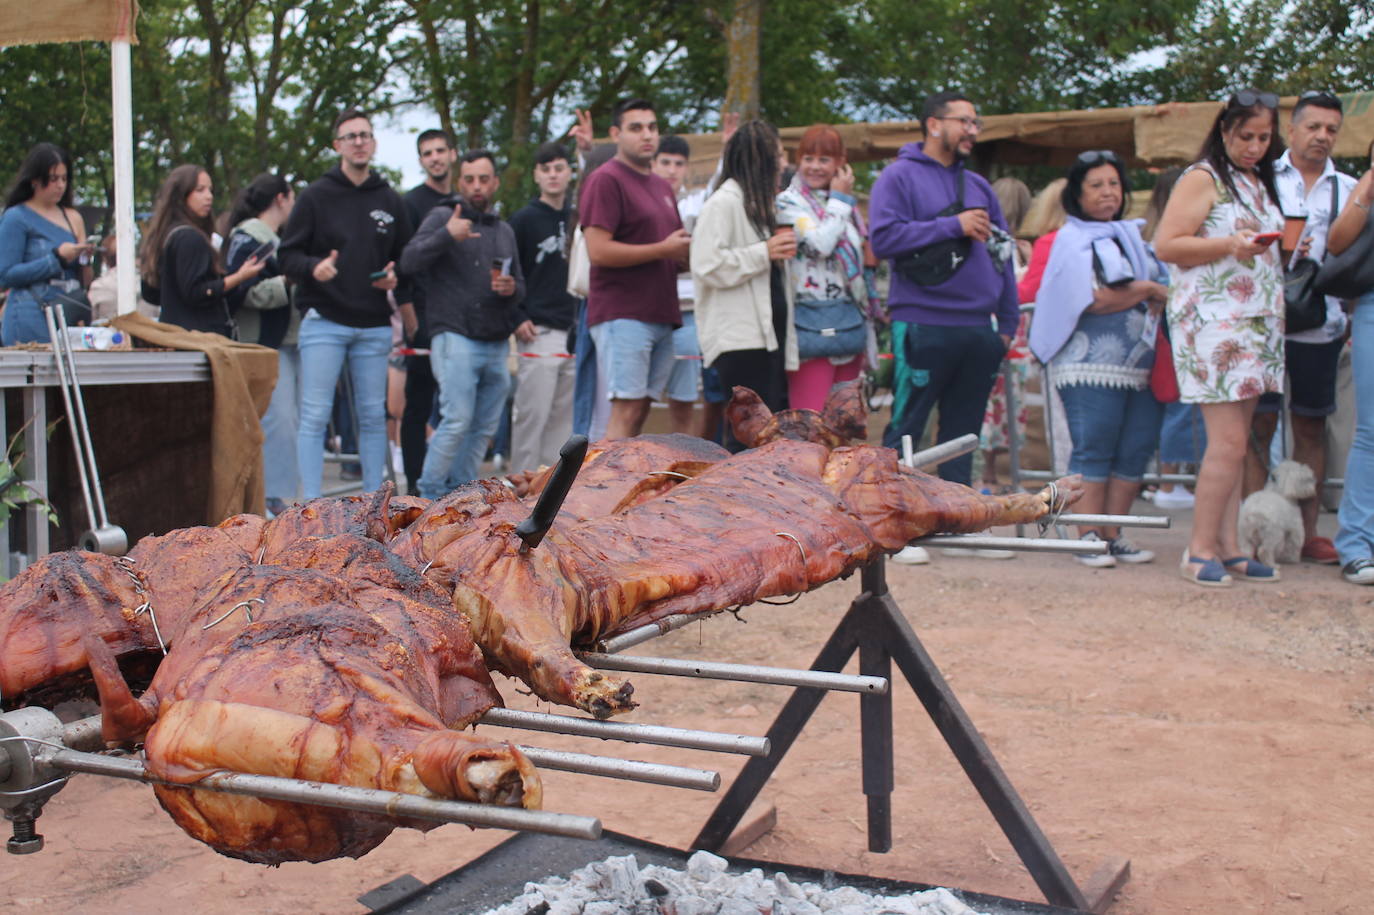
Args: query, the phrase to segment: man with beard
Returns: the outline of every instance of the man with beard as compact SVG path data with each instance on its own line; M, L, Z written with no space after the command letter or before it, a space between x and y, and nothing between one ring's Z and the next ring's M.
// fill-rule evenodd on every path
M897 448L906 434L918 445L932 409L939 405L938 443L979 431L989 392L1019 318L1013 263L988 242L1006 235L1006 224L989 182L964 166L982 127L974 106L961 92L943 91L926 99L922 120L926 141L906 145L874 184L871 201L871 245L876 256L892 260L893 272L888 304L894 323L902 330L909 386L904 410L885 428L883 444ZM971 454L940 464L940 477L968 485L971 477Z
M441 423L430 440L419 481L420 496L437 500L455 486L477 478L480 462L497 427L510 385L508 337L528 319L520 307L524 286L513 230L490 210L499 183L493 154L485 149L465 152L459 163L459 193L431 209L402 255L402 271L420 275L427 291L426 304L431 340L431 364L439 389Z
M615 106L610 136L617 149L615 157L588 177L579 198L581 221L591 265L587 320L596 349L598 369L612 406L605 437L614 440L640 434L647 416L651 399L662 397L674 362L673 330L682 324L677 292L677 276L689 254L690 236L683 228L670 184L650 171L659 143L658 123L650 101L629 98Z
M924 101L922 120L926 141L904 145L897 160L886 167L873 186L870 209L871 247L876 256L892 260L892 276L888 304L893 321L894 350L898 350L897 402L902 405L883 432L883 445L898 449L905 434L918 448L932 409L938 407L937 444L979 431L989 395L1019 319L1012 244L997 198L986 179L965 167L982 126L973 103L960 92L943 90ZM940 463L939 476L969 486L972 472L972 454ZM907 547L896 560L911 563L928 561L921 547ZM979 549L975 554L986 558L1011 558L1014 553Z
M404 471L410 493L418 493L418 484L427 448L427 424L430 417L437 388L428 355L411 355L406 357L405 405L401 421L400 438ZM440 129L427 129L417 136L417 152L420 164L426 174L425 181L408 191L403 198L412 226L419 226L431 209L452 195L452 170L457 158L457 153L447 133ZM424 288L420 282L413 289L418 326L409 343L415 349L428 349L430 342L424 307Z
M1290 424L1293 440L1292 459L1311 467L1319 488L1318 494L1299 503L1304 525L1301 560L1336 565L1340 559L1331 539L1317 535L1317 522L1326 467L1326 421L1336 408L1337 366L1349 324L1339 298L1327 297L1326 321L1322 326L1286 335L1285 353ZM1288 148L1274 164L1280 207L1288 223L1302 223L1302 235L1312 241L1306 255L1320 262L1325 253L1328 230L1355 188L1356 179L1337 170L1330 157L1344 118L1340 99L1326 91L1303 92L1294 108L1288 130ZM1247 454L1244 495L1263 488L1268 475L1270 446L1284 398L1278 393L1261 396L1252 423L1251 447Z

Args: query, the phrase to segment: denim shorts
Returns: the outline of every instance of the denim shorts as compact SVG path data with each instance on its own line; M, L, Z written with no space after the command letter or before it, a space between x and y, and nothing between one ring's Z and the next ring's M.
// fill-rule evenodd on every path
M634 400L646 398L662 399L674 363L673 326L665 323L652 323L631 319L614 319L591 326L590 331L595 346L598 371L606 381L607 398L619 400Z
M683 325L672 332L674 360L667 386L667 395L670 399L683 402L695 402L700 392L702 372L701 354L693 311L682 311Z
M1104 483L1110 478L1138 483L1158 444L1162 407L1150 390L1137 390L1088 384L1059 386L1058 391L1063 402L1072 444L1069 473L1080 473L1087 482Z

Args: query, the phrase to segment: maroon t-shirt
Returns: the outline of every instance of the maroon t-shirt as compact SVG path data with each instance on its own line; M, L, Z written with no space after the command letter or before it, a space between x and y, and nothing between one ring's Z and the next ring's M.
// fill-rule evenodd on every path
M590 175L579 196L581 227L598 227L610 232L614 241L629 244L650 244L660 242L682 226L672 189L667 181L654 175L641 173L613 158ZM660 259L629 267L616 268L591 265L587 319L589 325L622 318L680 326L682 322L676 284L678 265L672 260Z

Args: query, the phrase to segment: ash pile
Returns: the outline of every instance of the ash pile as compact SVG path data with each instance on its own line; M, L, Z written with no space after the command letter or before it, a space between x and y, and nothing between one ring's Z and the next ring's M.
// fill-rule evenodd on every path
M826 887L814 883L794 882L781 872L769 877L757 868L741 874L729 874L727 860L700 850L691 856L684 871L652 864L640 869L635 856L609 857L574 871L567 877L551 877L539 883L527 883L523 894L484 915L761 915L980 915L943 888L896 896L873 895L848 886Z

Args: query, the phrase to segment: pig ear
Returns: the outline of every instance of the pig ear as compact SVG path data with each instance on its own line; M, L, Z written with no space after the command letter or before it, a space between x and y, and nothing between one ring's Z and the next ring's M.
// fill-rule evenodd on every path
M829 393L821 411L821 419L830 429L845 440L863 442L867 436L867 411L863 394L863 383L860 377L836 386Z
M764 438L764 432L773 416L772 412L753 389L741 386L734 386L731 399L725 409L725 417L737 439L747 447L758 447L771 439Z
M102 721L102 738L109 743L119 743L141 738L156 720L155 698L145 693L146 705L134 697L119 668L113 653L103 639L96 635L88 633L81 639L99 696Z

